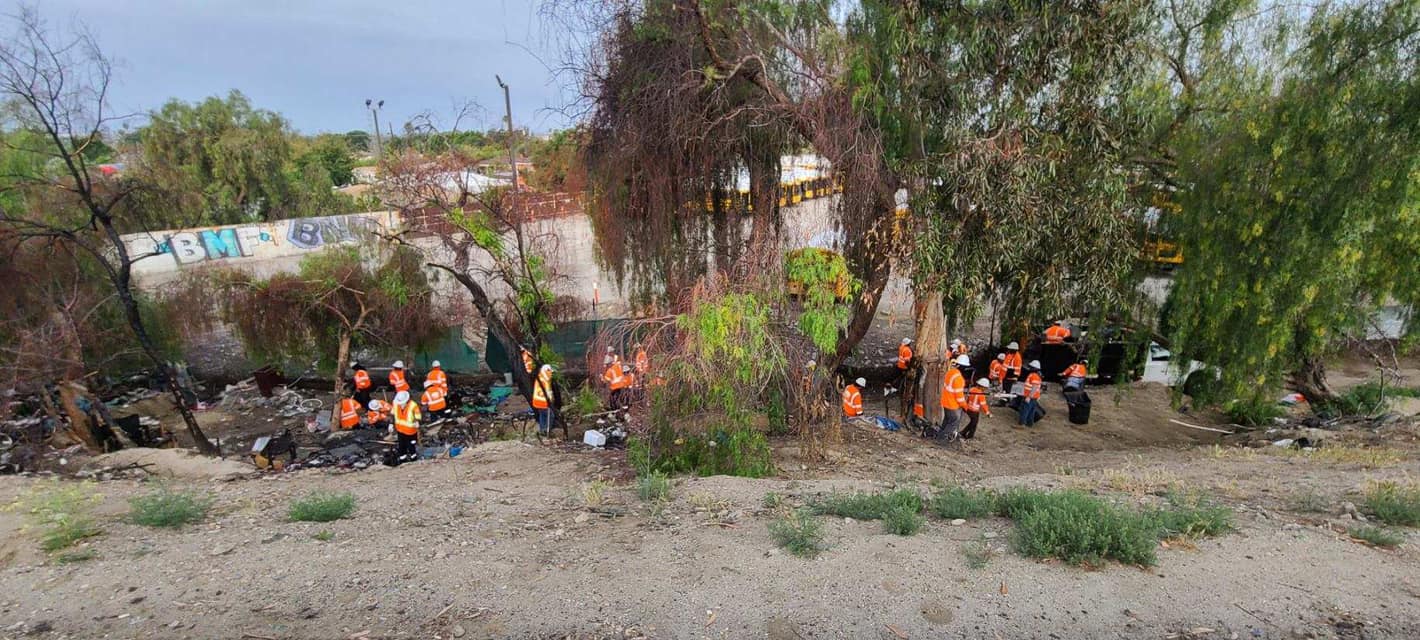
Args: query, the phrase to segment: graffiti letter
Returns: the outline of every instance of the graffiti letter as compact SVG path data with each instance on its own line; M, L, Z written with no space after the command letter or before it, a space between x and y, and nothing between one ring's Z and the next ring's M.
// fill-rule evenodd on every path
M289 225L288 238L295 246L305 249L315 249L323 244L320 226L316 220L290 220Z
M228 229L202 231L200 235L202 242L206 249L208 259L212 260L239 257L246 255L238 241L236 229L226 228Z
M206 253L201 244L197 235L191 232L178 232L169 237L168 244L175 259L178 264L187 264L201 261L206 259Z
M237 238L244 256L251 256L255 254L256 247L262 242L270 242L270 237L265 234L260 226L244 226L236 229Z

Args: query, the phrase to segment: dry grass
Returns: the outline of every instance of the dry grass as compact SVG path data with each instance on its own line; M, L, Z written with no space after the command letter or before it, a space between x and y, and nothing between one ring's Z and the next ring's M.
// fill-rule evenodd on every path
M1390 447L1372 447L1349 444L1335 444L1323 446L1312 450L1304 450L1287 447L1238 448L1213 445L1210 451L1210 456L1215 459L1240 460L1256 460L1264 456L1302 460L1337 466L1350 466L1371 469L1394 466L1409 459L1409 455L1406 451Z
M606 502L607 497L606 492L609 486L605 481L598 480L594 480L586 483L581 487L581 497L586 507L591 508L597 508L603 506Z
M1174 473L1158 467L1142 468L1129 465L1121 469L1105 469L1100 472L1100 486L1107 490L1139 496L1167 491L1179 485L1179 479Z

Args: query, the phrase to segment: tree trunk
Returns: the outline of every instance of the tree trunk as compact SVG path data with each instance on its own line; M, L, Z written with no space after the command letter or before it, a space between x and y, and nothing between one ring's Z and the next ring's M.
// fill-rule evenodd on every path
M165 374L168 388L176 408L182 417L189 434L198 450L202 453L210 455L220 455L220 450L207 438L187 405L177 378L177 370L162 359L157 350L142 321L141 315L126 278L121 278L116 287L128 324L138 340L145 354L157 370Z
M933 290L924 298L922 314L917 331L917 349L916 356L924 372L922 388L918 390L919 397L924 409L924 418L933 424L940 424L943 415L940 403L941 384L946 368L946 353L948 346L946 327L943 311L943 296L940 290Z
M343 373L347 368L352 338L351 331L341 328L337 357L333 379L333 386L334 400L332 410L332 432L336 429L340 422L341 406L341 401L343 397Z
M481 286L471 277L463 272L457 271L445 265L433 263L425 263L429 267L441 269L451 274L469 292L474 306L483 317L493 337L498 340L509 357L512 374L519 391L531 405L532 399L532 378L521 364L519 357L520 346L500 315L495 310L493 304Z
M1290 381L1292 388L1303 395L1310 406L1315 408L1332 402L1337 399L1337 395L1328 383L1324 363L1320 358L1306 357L1291 374Z

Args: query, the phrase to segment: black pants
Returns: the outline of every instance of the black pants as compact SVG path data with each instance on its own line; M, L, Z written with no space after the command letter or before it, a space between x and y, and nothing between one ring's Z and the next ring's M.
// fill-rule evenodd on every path
M362 409L364 409L368 407L370 400L370 391L368 388L363 390L354 391L353 397Z
M980 414L979 412L966 411L965 413L968 419L968 423L965 429L961 431L961 438L966 439L971 439L974 437L979 420Z
M413 459L417 457L416 436L397 432L397 447L396 452L398 456L403 459Z

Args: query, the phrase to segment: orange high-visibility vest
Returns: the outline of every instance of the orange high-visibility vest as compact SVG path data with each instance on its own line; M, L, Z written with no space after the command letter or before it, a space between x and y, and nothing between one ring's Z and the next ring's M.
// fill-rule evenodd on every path
M906 370L908 367L913 354L912 350L909 345L899 345L896 366L900 370Z
M410 387L406 381L403 369L392 369L389 374L388 378L389 384L393 387L396 392L403 391L409 391Z
M1039 399L1042 389L1042 378L1038 373L1032 372L1026 377L1024 385L1024 397L1032 399Z
M1075 377L1083 378L1087 377L1087 371L1084 365L1077 363L1067 368L1061 375L1066 378Z
M979 386L975 386L967 393L965 410L972 413L984 413L989 417L991 414L988 398L988 390Z
M445 396L441 387L434 385L425 390L421 396L420 402L426 406L431 411L440 411L444 409L446 405Z
M611 390L619 390L629 386L629 382L621 367L620 362L613 362L607 369L603 376L603 380L606 381Z
M418 430L419 422L421 415L417 404L413 402L408 402L402 407L394 407L394 416L395 428L397 432L406 435L418 435Z
M645 350L643 349L637 352L635 358L635 366L636 372L643 375L649 371L649 358Z
M551 396L551 371L544 371L538 375L533 387L532 406L537 409L547 409L550 405L549 401Z
M530 352L526 349L521 349L521 355L522 361L526 372L530 374L534 372L534 361Z
M913 414L918 418L925 418L925 409L923 405L919 402L914 404L913 410Z
M370 388L372 384L368 371L362 370L356 370L353 377L355 389L358 391Z
M374 400L378 408L374 410L367 411L366 416L367 421L372 425L381 421L387 420L390 409L389 404L379 400Z
M1045 342L1048 344L1063 344L1066 339L1070 337L1071 333L1069 329L1063 326L1053 325L1045 330Z
M844 388L842 399L842 405L845 416L850 417L854 417L859 416L863 413L861 392L855 385L849 384Z
M1013 372L1016 377L1020 376L1022 368L1022 355L1018 352L1006 354L1005 364L1006 368Z
M943 408L950 410L960 409L965 401L965 379L959 369L953 367L948 369L943 378L940 403Z
M359 424L359 403L352 398L343 398L340 404L340 427L343 429L352 429Z
M988 379L999 384L1004 379L1007 369L1006 364L1000 360L992 360L989 367Z
M431 381L446 394L448 390L448 381L447 376L441 368L433 368L426 376L426 383Z
M953 355L956 356L968 355L969 346L963 342L958 344L956 348L953 352Z

